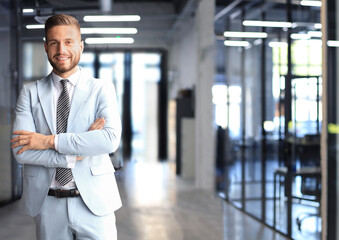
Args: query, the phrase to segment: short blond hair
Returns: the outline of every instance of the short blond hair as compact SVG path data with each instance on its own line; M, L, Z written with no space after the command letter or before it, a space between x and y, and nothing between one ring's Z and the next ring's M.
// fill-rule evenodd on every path
M78 21L75 17L69 15L63 14L57 14L48 18L45 23L45 37L47 41L47 36L48 30L55 26L66 25L71 25L76 27L79 31L80 33L80 25Z

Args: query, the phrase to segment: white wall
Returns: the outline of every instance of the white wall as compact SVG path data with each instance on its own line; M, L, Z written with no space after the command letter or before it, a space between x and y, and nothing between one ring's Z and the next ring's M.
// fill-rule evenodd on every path
M198 49L198 32L196 24L196 20L197 19L193 18L186 22L187 25L183 26L179 34L180 38L176 39L170 47L169 54L169 70L174 74L173 79L170 77L170 89L169 95L171 99L177 98L177 92L181 89L193 88L196 83L197 76Z
M215 144L213 130L213 119L212 86L214 81L215 67L215 57L214 18L215 10L214 1L206 0L200 0L194 17L186 22L186 25L181 27L181 32L171 46L169 53L169 70L172 74L169 93L170 98L174 99L177 95L179 89L190 88L195 87L195 169L195 184L197 188L212 190L214 189L215 173L215 159L214 155Z

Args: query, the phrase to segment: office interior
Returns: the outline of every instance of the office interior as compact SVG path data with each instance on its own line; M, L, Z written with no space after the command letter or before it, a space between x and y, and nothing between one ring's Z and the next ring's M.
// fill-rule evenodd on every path
M80 22L85 49L79 64L88 74L113 82L116 88L123 127L121 146L111 157L126 208L117 212L118 233L124 239L339 239L338 184L338 132L338 46L337 32L339 0L149 0L0 0L0 63L0 154L0 204L1 222L4 239L18 239L19 229L8 232L18 219L10 216L22 194L22 166L16 163L10 149L11 131L17 97L23 84L45 77L51 70L43 48L44 29L40 25L53 13L65 13L75 16ZM139 213L151 214L153 221L138 217L148 225L148 231L157 236L147 237L146 230L139 233L133 220L137 205ZM133 15L133 20L97 20L90 16ZM32 236L34 229L29 221L21 234ZM151 211L165 206L172 206L170 212ZM163 219L171 215L174 222ZM156 194L167 192L158 199Z

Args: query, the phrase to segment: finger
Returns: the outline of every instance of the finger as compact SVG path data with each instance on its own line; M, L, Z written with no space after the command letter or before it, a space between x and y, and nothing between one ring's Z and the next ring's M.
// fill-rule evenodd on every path
M98 126L99 124L100 126L100 119L99 118L97 119L96 120L92 125L95 130Z
M98 117L92 124L89 129L90 130L94 130L96 127L100 119Z
M104 126L105 123L103 119L100 119L100 123L99 121L96 127L96 130L101 130Z
M28 138L28 136L26 135L20 135L12 139L11 140L12 143L15 142L22 140L24 140Z
M11 145L12 150L13 149L21 145L17 143L17 142Z
M20 141L16 141L13 145L12 143L11 148L16 148L16 147L25 145L29 143L29 141L27 140L18 140Z
M16 137L12 139L11 140L10 142L12 143L18 141L19 139L20 138Z
M102 129L103 125L104 125L103 120L104 119L98 118L92 125L90 129L91 130L97 130Z
M20 154L29 149L30 148L26 145L22 147L17 153L18 154Z
M28 135L32 133L33 132L31 132L24 130L16 130L18 131L14 131L13 134L16 135Z

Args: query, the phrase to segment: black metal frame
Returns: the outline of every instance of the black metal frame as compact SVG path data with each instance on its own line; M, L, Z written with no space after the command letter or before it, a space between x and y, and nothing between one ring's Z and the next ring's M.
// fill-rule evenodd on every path
M328 132L327 144L326 148L327 156L327 180L326 178L327 188L327 234L328 239L337 239L338 235L337 228L337 210L338 205L337 203L338 199L337 194L337 185L338 173L336 172L337 166L336 160L339 153L337 149L337 134L335 134ZM338 59L337 58L337 53L338 49L336 48L327 47L327 54L326 58L327 64L327 113L327 124L332 123L337 124L339 120L336 116L337 114L338 99L336 90L337 88L337 81L338 77L337 66ZM336 5L336 1L328 1L326 3L327 9L325 9L326 13L326 17L327 27L325 32L327 33L326 40L336 40L337 31L336 30L337 26L336 21L338 12L336 12L337 7ZM332 212L335 208L336 212Z

